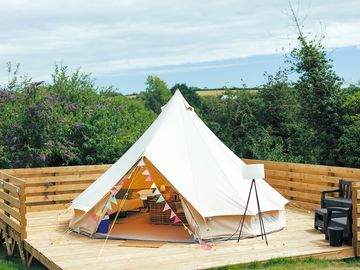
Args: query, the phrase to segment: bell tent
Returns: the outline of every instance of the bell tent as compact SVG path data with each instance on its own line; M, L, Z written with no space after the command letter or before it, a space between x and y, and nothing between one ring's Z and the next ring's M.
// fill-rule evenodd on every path
M74 214L70 224L71 229L93 237L108 237L116 239L155 240L170 241L191 241L195 239L224 239L236 236L246 205L252 180L243 178L244 162L220 141L202 121L178 90L177 90L154 122L129 150L101 176L74 200L70 208L74 208ZM262 179L256 179L257 189L263 222L267 233L281 230L286 224L285 205L288 201L280 194ZM260 235L259 213L255 196L251 196L245 218L242 235L250 237ZM110 230L101 231L99 227L110 214Z

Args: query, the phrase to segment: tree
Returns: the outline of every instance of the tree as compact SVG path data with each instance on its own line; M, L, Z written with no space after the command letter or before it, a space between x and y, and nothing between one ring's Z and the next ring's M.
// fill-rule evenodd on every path
M322 43L323 36L317 39L309 39L302 32L298 19L290 2L289 3L291 12L298 31L298 38L299 46L292 50L287 60L290 65L290 71L294 71L299 75L299 79L294 83L298 96L301 107L301 116L310 134L315 134L314 139L307 147L311 149L317 149L313 152L319 155L314 158L318 163L332 165L337 163L339 154L338 141L341 136L342 105L344 92L341 88L344 81L334 72L332 64L332 60L328 58L326 50Z
M343 106L345 111L344 118L344 124L342 128L343 133L339 141L340 155L340 161L343 165L351 167L360 167L360 92L358 88L357 91L349 91L354 94L348 95L345 99ZM354 90L356 86L352 86L350 90Z
M171 95L171 93L169 89L168 88L167 84L158 77L154 76L149 76L147 77L146 86L146 90L139 95L139 98L143 100L145 104L145 106L153 111L158 114L161 112L161 107L166 104L166 102L170 99Z
M173 95L177 89L180 90L180 91L189 104L196 109L200 109L201 107L201 101L200 97L197 93L197 88L195 87L189 87L184 83L180 83L182 84L176 83L170 90Z
M318 149L318 162L324 164L337 164L338 149L337 142L341 135L342 102L343 96L343 92L341 88L343 81L334 71L330 59L328 59L326 50L321 43L321 40L309 40L300 32L298 39L300 47L294 48L290 54L289 62L291 65L291 70L299 73L299 79L293 84L296 89L301 107L301 114L309 129L312 129L316 134L315 139L310 147L314 147Z

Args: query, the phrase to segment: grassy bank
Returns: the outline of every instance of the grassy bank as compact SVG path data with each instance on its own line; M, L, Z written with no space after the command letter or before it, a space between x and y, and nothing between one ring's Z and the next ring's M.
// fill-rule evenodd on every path
M266 262L254 262L250 263L231 266L227 266L218 268L214 268L213 270L250 270L254 269L277 270L286 270L290 269L295 270L318 270L323 269L327 270L334 269L347 269L351 270L360 269L360 259L353 259L330 261L326 260L322 260L311 258L307 258L305 259L273 259Z
M8 257L7 254L5 245L0 246L0 270L46 270L46 268L39 263L34 259L32 263L31 267L28 268L22 265L22 263L18 254L16 252L13 257Z

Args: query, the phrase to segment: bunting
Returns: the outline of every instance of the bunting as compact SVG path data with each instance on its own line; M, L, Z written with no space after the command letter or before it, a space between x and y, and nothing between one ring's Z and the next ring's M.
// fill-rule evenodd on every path
M168 204L163 196L162 196L160 191L153 180L148 170L149 169L144 168L146 169L141 174L147 176L145 179L146 182L152 182L151 189L155 189L153 193L154 197L156 195L160 195L158 199L157 198L156 203L164 202L165 200L165 204L164 207L162 211L164 212L171 209L170 216L169 220L170 219L174 218L173 224L175 224L181 222L183 226L184 230L188 232L189 236L193 236L192 237L194 241L198 241L202 248L206 250L210 250L213 246L204 242L182 222L182 221L171 208L169 204ZM139 167L146 167L145 163L144 162L142 158L137 165ZM112 199L116 197L111 197L111 201Z
M159 203L165 201L165 198L161 195L160 195L156 202L157 203Z
M171 211L170 219L176 216L175 212L172 210Z
M80 233L80 229L81 228L77 227L75 229L74 227L74 232L79 233Z
M119 191L121 189L122 185L121 184L119 185L115 185L113 188L114 190ZM124 178L124 180L125 180L125 179Z
M115 196L113 196L115 195L111 196L110 201L115 204L117 204L117 201Z
M108 201L106 204L106 208L110 210L112 210L111 203L111 201Z
M208 250L212 249L213 245L207 243L206 244L203 240L201 244L200 242L201 247L206 250Z
M141 158L137 165L137 167L144 167L145 165L143 158Z
M163 212L164 212L171 209L171 208L168 203L165 203L165 205L162 211Z
M181 222L180 218L177 216L176 215L173 223L175 224L179 222Z

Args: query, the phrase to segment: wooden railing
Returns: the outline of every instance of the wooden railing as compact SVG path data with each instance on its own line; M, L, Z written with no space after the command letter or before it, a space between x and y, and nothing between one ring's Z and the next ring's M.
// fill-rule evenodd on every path
M26 184L26 207L28 212L64 209L68 207L70 202L74 199L111 166L109 165L92 165L88 166L53 167L5 170L2 171L24 180Z
M21 251L22 240L26 238L26 213L32 211L42 211L63 209L68 207L70 202L76 197L108 169L111 165L92 165L90 166L77 166L19 169L7 169L0 172L0 191L0 227L5 241L18 244ZM339 179L346 179L360 182L360 169L302 164L243 159L243 161L249 164L261 163L265 165L265 175L266 181L292 202L306 209L314 209L320 207L320 190L336 189ZM360 256L360 187L359 183L353 183L353 222L354 246L355 254ZM7 244L9 256L13 252L15 244ZM24 254L20 254L24 262ZM16 241L9 241L10 237Z
M353 236L353 241L354 253L356 257L360 256L360 182L356 182L358 183L353 183L352 188L352 202L353 207L352 212L352 218L353 222L352 226Z
M25 201L26 203L25 181L11 175L1 172L0 173L0 226L2 239L5 243L9 255L13 255L14 249L17 244L20 251L21 260L25 261L25 257L22 246L23 244L22 240L27 237L26 228L27 223L26 218L26 210Z
M293 202L298 204L302 207L311 210L320 207L320 191L332 189L336 189L338 184L339 179L343 179L355 181L360 181L360 169L340 167L315 165L294 163L278 162L259 160L242 159L245 163L250 164L263 163L265 168L265 177L266 181L284 196Z

